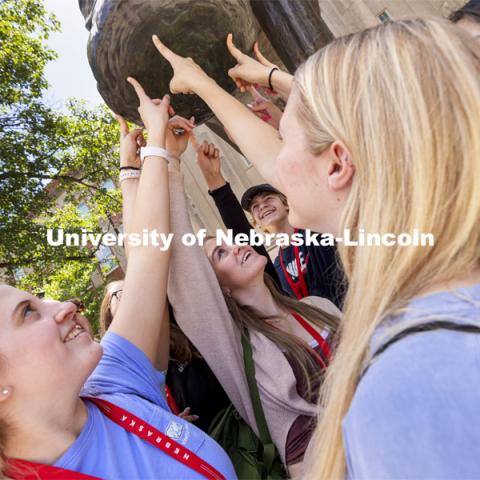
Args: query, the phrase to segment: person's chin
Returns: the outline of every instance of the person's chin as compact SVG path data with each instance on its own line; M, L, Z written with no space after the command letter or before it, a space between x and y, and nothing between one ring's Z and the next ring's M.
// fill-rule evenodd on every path
M268 261L266 257L262 255L258 254L252 261L251 270L252 268L252 278L261 277L263 278L263 276L267 262Z
M288 221L291 226L295 228L302 229L309 229L315 231L320 231L317 224L310 219L300 213L291 207L288 216Z
M275 230L278 226L279 222L280 224L281 219L277 214L273 214L272 216L271 214L271 218L268 218L268 223L263 224L262 226L266 231Z

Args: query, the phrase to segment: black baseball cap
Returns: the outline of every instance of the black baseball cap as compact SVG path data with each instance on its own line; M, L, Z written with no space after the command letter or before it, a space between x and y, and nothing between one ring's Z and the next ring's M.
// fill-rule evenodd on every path
M457 10L452 13L449 17L450 20L455 23L461 20L466 16L474 16L477 20L480 19L480 0L469 0L464 6Z
M251 205L253 200L258 194L267 193L271 193L283 195L281 192L269 184L262 184L253 186L246 190L243 195L241 199L241 205L244 210L250 211Z

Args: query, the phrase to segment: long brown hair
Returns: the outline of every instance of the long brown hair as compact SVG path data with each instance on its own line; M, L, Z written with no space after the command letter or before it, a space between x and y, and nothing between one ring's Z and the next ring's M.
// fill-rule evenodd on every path
M285 354L290 359L300 368L306 384L308 395L312 394L312 387L323 373L319 369L312 354L312 350L305 342L294 335L275 327L268 322L269 318L263 315L257 310L249 306L241 305L233 298L224 292L225 301L233 318L242 333L244 328L255 331L262 334L279 347ZM327 327L334 334L337 329L339 321L337 317L311 305L288 296L281 292L274 281L268 274L264 272L264 281L274 300L286 313L293 311L297 313L310 323L321 328Z
M170 321L170 358L180 363L189 363L194 357L201 358L201 356L176 323ZM100 317L99 321L100 329L100 335L103 336L105 334L113 319L110 306L114 292L121 289L121 285L123 285L123 281L115 281L107 285L100 309ZM172 313L170 308L170 318L172 321Z

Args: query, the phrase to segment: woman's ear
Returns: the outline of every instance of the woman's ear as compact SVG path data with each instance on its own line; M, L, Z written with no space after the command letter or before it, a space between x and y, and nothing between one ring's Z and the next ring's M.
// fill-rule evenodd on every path
M329 164L327 174L328 172L328 183L332 190L337 192L349 187L350 186L355 172L355 168L352 162L351 155L347 148L341 142L334 142L328 149Z

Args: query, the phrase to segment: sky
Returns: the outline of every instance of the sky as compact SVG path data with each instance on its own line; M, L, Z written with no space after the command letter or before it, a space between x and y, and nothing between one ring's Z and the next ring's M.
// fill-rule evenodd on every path
M78 6L78 0L44 0L45 7L49 11L54 13L61 24L62 32L52 34L48 42L49 47L56 51L59 56L57 60L49 63L46 68L46 77L51 86L46 96L48 103L60 109L64 108L66 100L72 97L86 99L91 106L104 103L96 88L96 82L88 62L86 48L89 33L84 26L84 19Z

